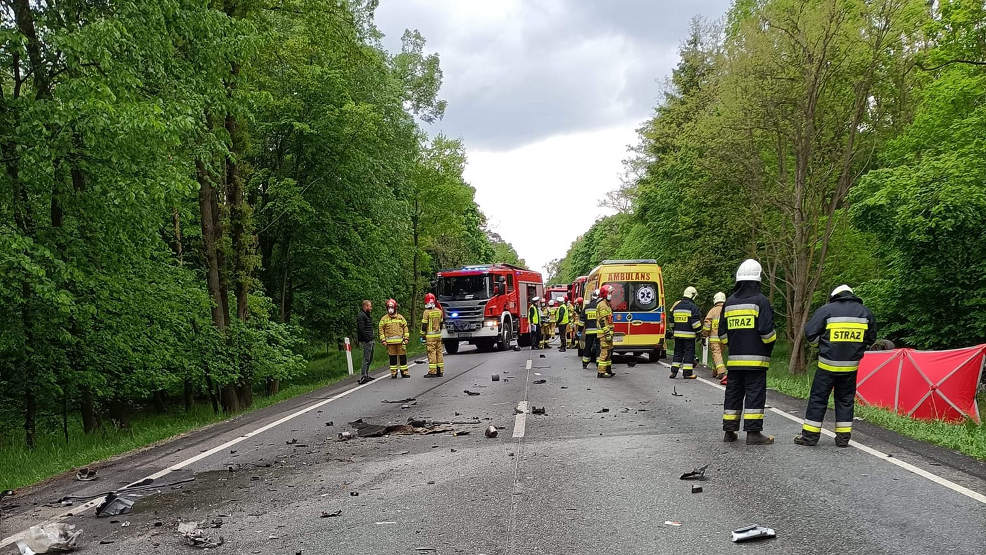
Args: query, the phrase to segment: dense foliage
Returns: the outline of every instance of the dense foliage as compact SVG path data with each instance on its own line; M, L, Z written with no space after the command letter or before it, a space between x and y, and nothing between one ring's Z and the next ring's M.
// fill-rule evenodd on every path
M721 26L695 22L665 96L643 128L625 185L616 195L629 208L596 222L557 263L557 279L564 282L586 273L603 258L654 257L664 266L667 290L673 299L690 283L698 287L705 306L717 290L730 291L734 269L744 257L758 257L764 264L769 293L791 347L791 369L803 370L806 358L800 331L807 316L837 283L850 283L875 307L882 335L908 346L946 348L983 342L986 328L986 186L986 10L980 1L842 0L738 0Z
M249 405L255 392L276 392L279 381L303 369L305 353L351 332L359 300L395 297L408 306L438 266L516 258L514 250L489 231L463 176L464 148L457 140L426 137L415 121L440 119L446 104L436 96L442 79L438 56L427 53L420 33L406 32L401 53L388 55L373 24L374 0L212 0L60 1L0 0L0 314L0 445L22 440L33 446L40 434L65 433L79 417L87 433L112 423L124 427L135 409L208 399L215 410L234 411Z

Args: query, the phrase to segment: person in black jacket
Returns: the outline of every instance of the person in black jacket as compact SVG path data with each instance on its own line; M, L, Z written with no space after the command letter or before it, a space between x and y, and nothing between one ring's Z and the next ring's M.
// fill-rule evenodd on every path
M766 396L767 374L776 337L773 320L773 311L767 299L760 291L762 266L755 260L749 258L739 266L736 275L736 285L732 294L724 303L718 329L720 344L728 344L729 354L727 365L729 376L725 392L723 420L724 442L736 441L741 412L743 421L743 429L747 432L746 443L750 445L765 445L774 443L774 437L762 434Z
M679 369L683 370L683 379L694 379L698 376L694 374L696 338L702 327L702 315L694 300L697 296L696 287L690 286L684 290L683 297L672 306L674 349L670 377L672 379L676 378Z
M372 303L368 300L363 300L361 310L357 317L357 339L362 348L363 356L361 375L359 382L361 384L369 382L373 379L369 374L369 368L373 358L373 350L376 339L375 329L370 315L372 308Z
M874 316L848 285L841 285L833 290L828 303L817 310L805 326L804 333L809 342L819 346L818 367L813 379L801 434L795 437L794 442L799 445L814 446L818 442L829 396L834 392L836 446L847 447L851 436L858 365L866 349L876 341L876 324Z

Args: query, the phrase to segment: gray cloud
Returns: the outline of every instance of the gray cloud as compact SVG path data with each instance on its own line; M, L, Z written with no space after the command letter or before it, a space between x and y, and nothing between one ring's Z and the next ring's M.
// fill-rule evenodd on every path
M440 53L445 79L441 95L450 102L444 119L430 129L465 138L470 147L493 150L513 148L551 136L644 119L650 113L676 60L678 44L686 37L690 19L697 14L716 20L727 11L730 0L665 1L633 0L590 1L568 0L497 2L414 0L383 0L377 12L377 25L387 36L383 43L390 49L397 49L403 28L418 28L428 40L428 49Z

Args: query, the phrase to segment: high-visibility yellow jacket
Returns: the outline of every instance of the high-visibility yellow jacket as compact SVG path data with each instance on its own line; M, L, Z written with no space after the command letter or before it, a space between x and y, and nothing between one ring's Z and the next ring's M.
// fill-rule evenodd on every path
M602 335L606 336L610 336L614 330L613 321L613 312L609 304L605 299L601 299L596 307L596 316L597 328Z
M556 307L549 307L548 310L549 321L552 322L557 322L557 314L558 308Z
M712 307L705 317L703 324L703 336L709 338L710 342L715 343L719 343L719 335L718 330L720 317L722 312L723 303L719 303Z
M556 308L556 314L555 312L556 322L560 325L567 325L569 322L569 312L568 308L564 303Z
M574 328L579 325L579 315L577 311L572 303L568 303L567 308L569 316L570 322Z
M409 330L406 320L402 315L398 314L393 315L385 314L381 319L379 325L380 341L387 344L401 344L410 339Z
M529 324L536 325L540 324L540 313L537 306L535 304L531 304L528 312Z
M425 309L422 316L421 327L421 334L427 339L433 339L441 337L443 314L441 310L437 308Z

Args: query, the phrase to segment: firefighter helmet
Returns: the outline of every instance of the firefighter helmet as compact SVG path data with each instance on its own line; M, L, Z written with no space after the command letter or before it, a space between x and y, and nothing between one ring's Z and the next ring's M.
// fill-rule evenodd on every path
M398 305L397 301L395 299L391 298L386 301L386 307L388 310L392 308L395 310L397 309Z
M552 299L548 301L548 305L553 307L554 305L555 307L556 301L553 299Z
M736 273L736 282L745 281L761 281L762 266L759 262L753 259L747 259L741 263Z
M565 303L567 303L569 300L568 296L566 295L565 294L562 298L562 302Z
M684 291L683 296L694 300L697 296L697 289L692 286L688 286Z
M538 303L540 299L538 296L535 296L531 298L529 302L534 303L534 304Z
M613 293L613 288L611 285L607 284L601 287L598 291L599 296L605 299L609 300Z
M585 302L584 301L583 297L577 297L575 300L575 304L580 306L581 305Z
M844 284L835 288L831 293L830 298L832 298L841 293L846 292L853 294L853 290L849 285Z
M435 295L429 292L429 293L425 294L424 299L425 306L426 305L430 305L434 306L437 300Z
M724 292L717 292L714 296L714 304L723 303L726 301L726 296Z

